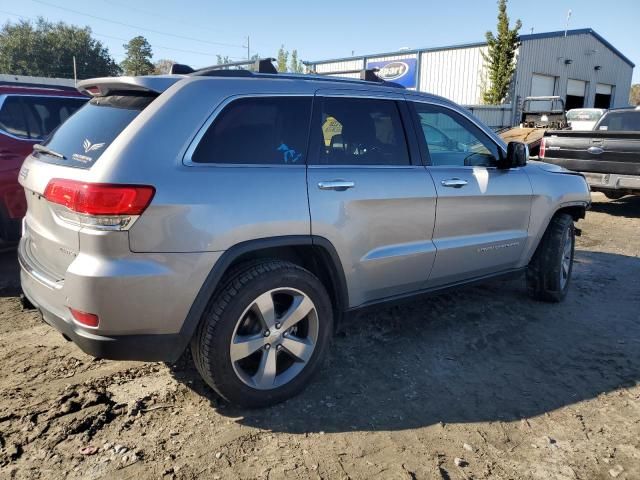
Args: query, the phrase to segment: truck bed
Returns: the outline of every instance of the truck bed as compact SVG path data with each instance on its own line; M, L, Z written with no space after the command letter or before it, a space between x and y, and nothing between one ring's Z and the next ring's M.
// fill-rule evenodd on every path
M532 128L514 127L499 133L500 137L507 143L513 141L522 142L527 144L532 155L536 155L539 146L545 132L545 129L539 128Z

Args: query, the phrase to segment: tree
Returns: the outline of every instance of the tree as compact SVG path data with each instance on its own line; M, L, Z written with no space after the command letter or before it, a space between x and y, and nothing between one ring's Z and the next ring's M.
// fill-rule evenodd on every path
M151 46L144 36L136 36L129 41L128 43L123 45L126 51L126 58L120 63L121 67L126 75L147 75L154 72L154 64L151 62L152 52Z
M218 54L217 56L216 54L217 61L217 65L221 65L225 64L232 63L232 62L229 56L223 56Z
M281 45L281 47L278 52L277 59L277 68L278 72L287 72L288 70L287 64L288 62L289 52L285 50L284 45Z
M74 78L73 57L76 58L77 77L80 79L118 75L120 70L107 49L101 42L93 38L91 29L87 26L83 28L63 23L51 23L39 17L36 22L20 21L16 23L6 22L0 31L0 72L21 75L66 78Z
M630 105L635 106L636 106L640 105L640 84L633 84L630 91L629 101Z
M487 64L488 74L488 81L483 93L483 101L487 104L499 104L503 102L508 94L512 78L516 68L515 59L515 53L519 43L518 33L522 25L519 19L512 30L509 26L509 19L507 13L507 0L498 0L498 19L496 36L491 31L486 32L487 52L482 53L484 59Z
M289 71L293 73L303 73L304 71L304 67L301 61L298 60L298 53L296 49L294 49L291 53L291 57L290 62Z
M154 74L160 75L169 74L173 64L178 63L173 60L169 59L161 59L154 63Z

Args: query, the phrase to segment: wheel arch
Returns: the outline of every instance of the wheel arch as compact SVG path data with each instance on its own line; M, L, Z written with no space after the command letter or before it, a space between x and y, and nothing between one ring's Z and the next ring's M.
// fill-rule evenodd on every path
M553 217L557 215L562 213L566 213L570 215L576 222L580 219L584 219L587 211L588 205L583 203L576 203L574 204L560 205L549 219L549 222L547 222L547 227Z
M180 332L180 336L183 342L179 352L183 352L194 334L209 301L227 272L236 266L246 262L259 259L275 258L292 262L309 270L320 279L330 295L336 316L335 325L339 323L340 316L348 307L348 293L345 275L340 259L335 248L331 242L324 237L300 235L294 235L251 240L237 244L225 251L213 267L199 291L187 315Z

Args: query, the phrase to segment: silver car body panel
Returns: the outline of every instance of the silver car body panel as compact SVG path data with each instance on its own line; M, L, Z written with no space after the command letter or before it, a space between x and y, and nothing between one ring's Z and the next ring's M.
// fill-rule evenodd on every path
M21 245L22 279L26 295L50 314L71 323L68 306L100 315L100 330L86 335L162 334L179 332L207 278L231 248L246 241L277 237L325 238L334 246L346 282L348 309L379 300L526 266L555 211L565 206L590 204L589 191L583 177L545 169L534 161L525 167L505 171L482 167L433 167L418 165L396 167L193 164L189 159L200 134L232 98L261 95L352 96L431 102L452 108L478 125L503 151L504 142L467 112L444 99L366 83L293 78L221 78L177 76L96 79L80 82L80 89L98 85L102 88L155 92L159 96L122 131L91 168L83 169L45 163L32 155L26 159L19 179L27 193L29 206ZM157 190L151 204L128 231L97 231L61 222L42 194L52 177L90 182L153 185ZM318 184L337 180L353 182L355 187L342 191L320 189ZM442 188L441 181L452 177L468 180L465 189Z

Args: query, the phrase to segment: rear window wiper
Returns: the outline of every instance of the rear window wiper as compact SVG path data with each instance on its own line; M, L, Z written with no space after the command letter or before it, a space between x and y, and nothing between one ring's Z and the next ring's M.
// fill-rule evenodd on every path
M51 149L43 145L39 144L35 144L33 147L33 150L42 153L62 159L66 159L66 157L62 154Z

